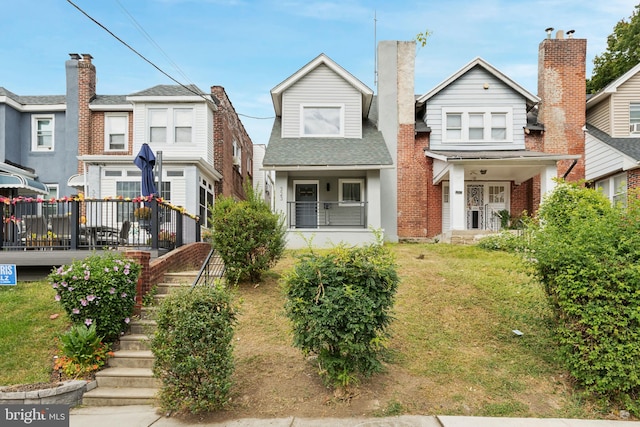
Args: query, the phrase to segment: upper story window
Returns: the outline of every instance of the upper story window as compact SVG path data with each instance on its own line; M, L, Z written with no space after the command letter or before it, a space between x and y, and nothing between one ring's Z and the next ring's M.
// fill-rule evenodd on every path
M149 128L148 137L150 143L189 143L193 141L193 134L194 108L181 108L165 107L163 108L148 108L148 124Z
M513 140L511 111L496 111L473 109L463 109L443 108L443 119L444 125L443 142L470 142L475 143L504 142L510 142Z
M239 144L238 144L236 140L234 140L232 146L233 165L238 167L238 170L241 174L242 170L242 159L241 148Z
M32 151L50 151L54 149L54 115L34 115L32 118Z
M128 114L117 113L105 113L105 151L127 151L128 131Z
M301 105L301 136L310 137L342 137L344 134L344 107L333 105Z
M640 103L630 103L630 133L640 135Z

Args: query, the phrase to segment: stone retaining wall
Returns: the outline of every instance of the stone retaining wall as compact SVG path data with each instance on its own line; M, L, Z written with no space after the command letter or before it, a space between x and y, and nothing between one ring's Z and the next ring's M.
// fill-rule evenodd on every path
M11 404L67 404L73 407L82 403L83 394L88 391L96 387L96 381L89 382L82 380L71 380L62 382L58 387L30 391L8 392L0 391L0 405Z

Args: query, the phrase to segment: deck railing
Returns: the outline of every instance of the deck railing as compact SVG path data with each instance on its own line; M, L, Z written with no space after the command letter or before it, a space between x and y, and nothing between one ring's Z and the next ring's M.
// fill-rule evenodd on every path
M200 240L200 228L198 224L198 218L187 214L181 209L151 197L144 197L132 199L93 199L71 198L52 200L25 198L17 198L11 199L0 197L0 213L2 222L0 228L0 250L15 250L46 249L50 250L115 249L123 247L157 250L167 250Z
M367 202L319 201L321 202L288 202L288 212L287 219L289 228L367 228Z

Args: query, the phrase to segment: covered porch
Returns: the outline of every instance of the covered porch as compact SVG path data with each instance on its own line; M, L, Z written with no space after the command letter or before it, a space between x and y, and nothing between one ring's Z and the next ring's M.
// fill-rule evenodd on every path
M542 196L553 189L556 185L555 179L568 171L558 171L558 161L577 161L581 156L575 155L549 154L522 150L485 152L438 152L426 150L425 155L433 159L433 185L442 185L442 238L446 241L454 231L496 232L506 227L511 214L520 214L524 208L520 205L531 206L534 194L526 194L527 201L522 201L523 195L516 201L512 196L513 189L539 175L539 193L535 200L541 200ZM514 213L516 206L519 211Z
M275 209L284 215L287 229L287 247L293 249L307 247L311 241L314 247L328 247L343 242L354 245L376 242L374 230L381 228L381 213L380 171L368 169L359 170L338 168L332 170L276 171L275 187L276 195Z

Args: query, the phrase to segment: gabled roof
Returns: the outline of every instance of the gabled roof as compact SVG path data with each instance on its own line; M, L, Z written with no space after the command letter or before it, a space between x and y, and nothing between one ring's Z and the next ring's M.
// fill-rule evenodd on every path
M533 106L539 102L540 98L534 95L515 82L496 68L481 58L477 57L467 64L458 71L445 80L428 92L417 99L417 103L421 104L427 101L475 67L481 67L525 98L529 106Z
M639 63L624 74L616 79L604 88L595 94L587 98L587 107L597 104L608 97L613 93L617 92L617 89L635 75L640 72L640 63Z
M350 84L362 94L362 107L363 117L367 118L373 95L373 91L367 86L323 53L322 53L291 76L276 86L270 91L276 115L281 117L282 111L282 96L283 92L320 65L324 64Z
M587 132L600 141L610 146L624 155L628 156L636 161L640 161L640 139L636 137L618 138L611 137L606 133L595 127L589 124L586 124Z

